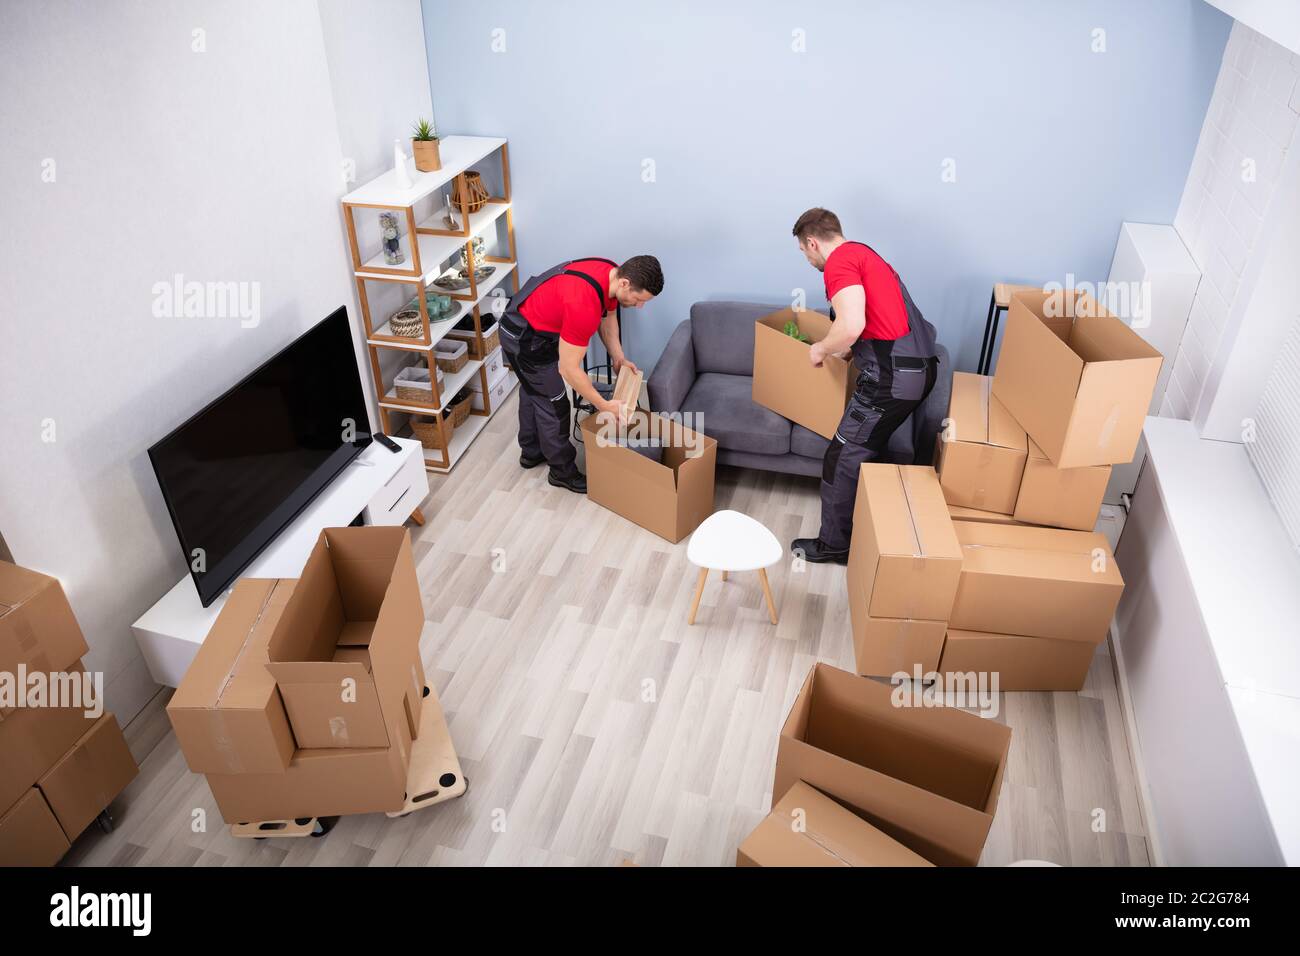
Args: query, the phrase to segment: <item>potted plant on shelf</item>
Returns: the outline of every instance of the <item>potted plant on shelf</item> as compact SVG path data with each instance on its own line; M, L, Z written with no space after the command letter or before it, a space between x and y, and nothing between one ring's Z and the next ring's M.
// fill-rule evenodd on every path
M429 172L441 169L441 164L439 148L439 139L431 122L425 119L420 119L413 126L412 144L416 170L423 172Z

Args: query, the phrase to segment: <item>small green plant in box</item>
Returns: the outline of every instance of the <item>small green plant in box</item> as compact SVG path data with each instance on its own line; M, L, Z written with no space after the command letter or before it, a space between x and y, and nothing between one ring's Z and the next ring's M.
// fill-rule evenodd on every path
M428 120L420 119L412 126L412 149L417 170L424 172L429 172L441 169L439 142L439 137L435 132L433 124Z
M783 327L784 334L801 342L807 343L811 341L808 336L801 332L796 321L792 320L787 320Z

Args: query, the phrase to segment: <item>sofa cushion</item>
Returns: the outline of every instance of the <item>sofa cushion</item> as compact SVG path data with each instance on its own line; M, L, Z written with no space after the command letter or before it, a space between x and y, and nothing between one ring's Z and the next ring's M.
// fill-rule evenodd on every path
M798 424L794 424L791 433L790 451L794 454L819 459L823 459L830 440Z
M754 361L754 336L756 320L785 306L722 301L693 303L690 312L692 336L697 373L713 372L734 375L752 376Z
M717 441L720 448L774 455L790 453L791 423L780 415L751 401L752 376L708 372L699 375L687 395L680 410L700 416L698 423L692 424Z

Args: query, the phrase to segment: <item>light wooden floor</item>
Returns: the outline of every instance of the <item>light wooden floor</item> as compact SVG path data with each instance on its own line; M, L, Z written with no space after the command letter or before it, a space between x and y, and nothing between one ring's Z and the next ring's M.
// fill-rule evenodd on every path
M413 530L428 622L422 644L428 674L438 690L470 787L465 797L393 821L381 815L345 818L323 839L249 841L230 838L202 777L189 773L166 723L164 693L127 730L143 771L115 805L116 831L86 833L66 860L81 864L252 865L612 865L629 858L643 865L732 865L737 844L768 809L778 729L810 665L818 660L853 668L843 567L772 568L781 624L768 623L756 575L709 581L695 627L685 626L695 576L685 559L686 542L674 546L574 494L547 486L545 469L518 468L513 401L488 426L452 476L432 479L425 528ZM999 718L1013 729L1010 761L983 865L1034 857L1064 864L1148 865L1148 849L1110 659L1103 645L1082 694L1003 694ZM784 540L816 533L819 508L816 481L722 468L715 506L749 513ZM195 810L206 811L206 832L195 832Z

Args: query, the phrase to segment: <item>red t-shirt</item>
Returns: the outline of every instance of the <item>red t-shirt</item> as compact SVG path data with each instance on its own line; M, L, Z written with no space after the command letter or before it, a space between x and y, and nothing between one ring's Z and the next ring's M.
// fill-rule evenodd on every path
M892 268L870 248L860 243L845 242L834 250L827 258L823 272L826 298L829 302L841 290L856 285L864 287L866 299L866 323L860 339L896 340L909 332L909 322L900 284Z
M601 291L599 300L590 283L576 276L557 275L538 286L518 310L535 330L558 334L562 340L576 346L585 348L597 330L605 313L613 311L617 306L616 300L607 296L611 264L595 260L576 260L568 265L569 271L582 272L592 277Z

